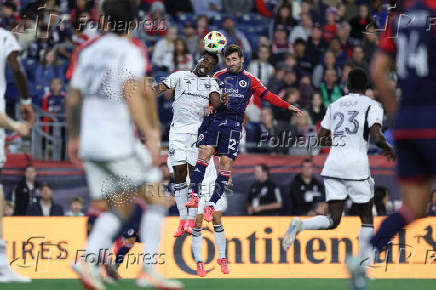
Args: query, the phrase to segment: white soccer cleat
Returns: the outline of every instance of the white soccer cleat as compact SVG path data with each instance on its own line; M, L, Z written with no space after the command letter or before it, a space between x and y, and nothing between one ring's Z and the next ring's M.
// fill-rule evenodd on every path
M165 278L161 276L153 269L146 269L148 270L143 269L136 281L137 286L141 288L146 288L151 287L159 289L174 290L176 290L183 289L184 284L176 280L172 280Z
M31 281L31 279L27 277L24 277L16 273L7 265L3 266L0 266L0 283L10 283L14 282L21 283L30 283Z
M101 270L99 266L93 264L82 262L72 264L73 271L77 273L85 289L96 290L105 290L106 288L103 283L103 275Z
M347 269L350 275L351 289L356 290L363 290L367 289L367 282L366 267L362 266L361 259L358 257L349 257L346 261Z
M297 234L301 231L302 221L298 218L294 218L291 222L289 227L285 234L282 242L282 246L285 251L287 251L294 242Z

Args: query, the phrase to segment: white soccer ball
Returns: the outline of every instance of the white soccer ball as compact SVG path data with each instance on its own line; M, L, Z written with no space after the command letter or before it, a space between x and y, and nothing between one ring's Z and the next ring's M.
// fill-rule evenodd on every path
M204 46L205 50L211 53L216 54L220 54L223 50L227 42L226 38L221 32L217 31L210 31L204 38Z

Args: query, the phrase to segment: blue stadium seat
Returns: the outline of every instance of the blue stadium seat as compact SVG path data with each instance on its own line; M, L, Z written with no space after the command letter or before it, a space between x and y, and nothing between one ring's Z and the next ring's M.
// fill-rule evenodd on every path
M258 142L261 134L260 133L261 131L260 126L260 122L246 122L244 125L244 126L246 133L246 142Z
M255 26L268 26L269 20L269 19L259 14L243 14L238 20L238 21L240 25Z
M197 15L196 15L189 13L183 13L178 16L178 23L183 25L184 23L189 21L190 22L195 23L197 19Z
M217 14L213 16L210 20L210 25L217 26L221 26L222 24L223 19L230 16L230 17L232 16L224 13L220 14Z

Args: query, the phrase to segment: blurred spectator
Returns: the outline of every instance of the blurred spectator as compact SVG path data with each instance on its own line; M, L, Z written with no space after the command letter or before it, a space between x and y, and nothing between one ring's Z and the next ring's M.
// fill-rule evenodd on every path
M38 201L34 203L28 208L27 213L28 216L63 216L64 214L63 208L58 204L53 201L53 194L51 186L47 183L43 183L40 189L40 193L41 197Z
M321 59L324 52L327 46L322 36L322 30L318 23L311 29L311 34L307 42L307 45L306 49L308 57L311 61L313 65L314 66L315 66L321 62Z
M192 6L195 14L200 15L205 15L210 18L218 14L222 8L221 1L222 0L191 0L192 2Z
M6 201L8 202L5 202L3 215L6 216L14 216L14 204L12 202Z
M279 95L284 95L284 91L289 88L296 87L297 85L297 78L295 72L292 68L293 67L285 67L285 70L282 82L281 81Z
M65 213L66 216L84 216L84 213L82 212L83 208L83 199L80 197L73 197L70 202L70 210Z
M191 70L193 66L193 59L192 55L189 51L187 46L185 42L182 38L178 37L175 41L174 46L174 63L170 68L171 71L184 71Z
M307 41L312 31L312 20L309 14L304 12L301 16L301 25L295 26L292 30L290 34L290 41L291 43L295 43L296 39L301 38L305 41Z
M61 67L55 65L56 62L54 50L47 50L43 58L43 61L36 66L35 73L35 80L38 89L44 93L48 93L50 91L51 83L54 78L59 78L63 81L64 72Z
M196 35L203 40L203 38L209 31L208 26L209 22L208 17L204 15L200 15L197 19L196 31Z
M153 51L152 60L152 64L158 67L162 71L169 71L173 68L174 48L174 43L177 36L177 27L169 27L168 31L165 37L158 41L154 47Z
M387 209L387 204L389 200L389 192L387 188L382 186L376 186L374 189L374 205L377 217L378 216L385 216L388 214Z
M284 31L285 33L285 38L289 38L291 32L293 27L297 24L296 23L292 16L292 7L289 3L284 2L278 7L277 12L273 21L271 24L270 33L270 38L274 37L274 33L279 29Z
M267 216L268 215L278 215L282 206L282 197L280 189L269 177L269 169L267 165L262 163L258 165L254 168L254 174L256 182L251 185L248 196L248 200L247 211L249 215Z
M336 65L340 67L341 66L349 59L348 55L342 50L342 47L339 39L337 38L333 38L330 42L329 46L329 50L330 50L335 54L336 60Z
M39 31L37 39L33 42L29 44L27 51L27 58L33 60L37 62L42 62L47 51L52 49L54 47L55 43L53 38L48 29L48 25L40 25L39 27Z
M54 115L58 118L58 121L63 122L65 119L65 93L61 91L62 85L60 78L53 78L51 82L50 92L43 96L42 107L43 111L50 113ZM49 117L46 121L52 121Z
M359 67L363 69L368 73L369 73L369 65L365 60L365 53L362 46L358 45L355 45L353 51L352 62L354 67Z
M257 54L257 59L252 61L251 61L249 66L248 71L255 76L260 79L263 84L268 84L268 83L273 76L274 74L274 67L269 63L270 51L268 47L264 46L260 46L258 49Z
M355 0L345 0L346 13L345 14L345 19L348 23L352 19L358 16L359 10L359 9L355 3Z
M321 95L323 102L323 104L327 107L332 103L342 97L342 91L338 84L337 83L338 78L337 75L336 70L332 69L327 69L324 73L324 82L321 83L320 88Z
M272 77L268 83L267 86L271 92L275 93L275 94L279 93L282 88L284 75L285 73L285 67L282 65L278 65L276 68L275 74Z
M195 54L197 50L197 42L199 38L195 33L194 24L188 21L184 23L183 30L183 36L182 36L184 40L187 45L188 49L191 54L191 55L195 55Z
M364 36L364 40L362 44L362 47L365 54L365 60L367 64L371 63L372 58L375 51L376 51L377 45L377 37L376 33L365 33Z
M164 0L165 8L167 12L168 13L174 18L176 18L179 14L186 13L193 13L192 4L190 0Z
M166 91L158 96L157 102L159 119L162 127L162 140L168 140L168 135L173 116L173 111L172 107L174 90L171 89Z
M339 74L340 70L338 66L336 66L336 59L334 54L331 50L327 50L324 55L324 60L322 64L318 64L315 68L313 73L313 77L312 82L313 80L313 85L315 88L319 88L321 84L325 71L329 69L334 70Z
M289 155L315 155L319 153L319 148L310 146L314 143L310 141L316 138L316 131L312 121L307 111L303 110L303 116L299 118L293 115L291 119L291 129L294 142L291 145L289 149Z
M275 106L272 108L274 115L274 119L279 123L281 127L288 129L290 125L290 121L291 115L288 110L286 110ZM298 89L294 88L289 88L282 90L279 94L279 96L284 100L290 104L296 105L299 102L300 98L300 93Z
M351 28L349 24L347 22L343 22L338 25L337 30L338 28L338 38L340 42L342 50L350 58L352 57L353 49L353 43L349 40Z
M326 110L326 109L322 101L321 95L319 91L317 91L313 93L311 103L308 107L307 110L310 116L313 123L317 126L319 122L321 122L325 114Z
M322 182L315 178L313 172L313 161L308 158L301 161L301 173L296 174L290 185L290 190L291 210L288 214L299 216L307 216L305 215L313 216L319 214L324 214L326 209L325 196L325 191Z
M294 45L296 64L295 68L298 73L298 75L301 79L301 75L308 74L312 75L313 67L312 63L308 56L306 52L306 43L303 39L299 38L298 38L295 43Z
M272 43L272 61L273 65L277 65L280 62L284 60L284 57L286 53L292 53L293 51L293 47L288 38L286 35L286 31L281 27L277 27L277 28L274 32L274 37Z
M433 189L432 194L432 199L430 204L429 205L428 212L428 216L436 216L436 189Z
M95 23L98 19L98 15L97 10L93 4L93 1L81 0L77 0L76 3L75 7L71 11L70 19L75 19L83 12L87 12L90 14L91 20L95 21Z
M164 4L158 1L154 1L151 6L150 11L146 16L146 23L150 23L151 25L145 27L145 31L148 38L156 39L165 36L167 32L169 26L166 19L165 10Z
M228 14L233 16L240 17L244 14L246 14L250 13L253 9L255 5L255 0L237 0L239 1L231 0L222 0L222 7L224 12Z
M251 52L252 52L250 44L248 40L242 32L235 28L235 24L233 19L230 17L225 17L222 23L223 29L222 33L223 32L227 40L227 45L234 44L236 44L240 46L243 50L246 60L250 58L251 56Z
M350 19L351 31L350 36L353 38L358 39L362 39L363 37L363 32L366 31L367 27L370 22L370 19L369 8L367 4L360 4L359 9L358 16L354 17L351 21Z
M271 138L276 138L280 135L279 127L273 117L272 110L269 108L265 108L261 110L261 115L260 120L261 118L260 131L260 139L263 140L262 143L267 145L256 151L265 153L268 152L278 152L281 148L270 146Z
M7 30L10 30L11 27L14 22L18 20L18 19L15 15L17 9L16 5L12 2L7 1L9 2L4 2L1 6L1 8L0 27L2 27Z
M328 43L332 38L337 36L336 16L336 10L333 8L329 8L326 12L326 23L323 28L323 32L324 40Z
M348 94L348 86L347 88L348 76L349 72L354 68L353 64L351 60L348 60L342 67L340 85L340 87L342 90L344 94Z
M15 187L12 192L11 201L15 204L14 216L27 216L27 209L32 203L37 202L39 195L39 187L40 185L38 181L36 181L37 173L36 168L32 165L27 165L25 169L24 176Z
M311 10L313 14L313 16L312 16L317 22L324 23L325 21L326 10L328 9L328 6L323 3L323 0L312 0Z

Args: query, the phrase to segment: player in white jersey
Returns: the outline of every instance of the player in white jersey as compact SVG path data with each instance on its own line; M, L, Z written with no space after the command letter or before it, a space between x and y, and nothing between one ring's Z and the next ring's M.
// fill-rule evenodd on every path
M184 232L191 234L194 226L194 220L197 212L196 208L188 209L184 206L188 199L188 184L187 179L191 174L197 160L198 154L198 149L196 145L198 130L205 116L210 113L209 98L211 94L220 94L220 90L216 81L212 78L209 75L218 63L218 56L205 52L200 59L193 71L178 71L173 73L153 88L156 95L170 89L174 89L173 118L169 133L169 154L168 159L174 171L175 183L174 187L175 198L180 217L179 225L173 236L176 237L182 236ZM212 161L207 168L213 168L208 172L214 172L216 179L216 170Z
M331 146L330 152L321 174L324 178L326 197L328 204L328 216L321 215L303 220L296 218L292 220L283 240L283 248L287 251L295 239L296 235L303 230L325 230L334 229L339 225L347 197L351 199L357 206L362 224L359 236L359 252L363 243L371 237L373 232L373 217L372 213L373 201L373 181L371 177L367 152L368 148L368 137L382 150L382 154L390 158L394 157L393 149L387 142L381 131L383 119L383 110L380 104L364 95L368 80L366 73L360 69L354 69L349 73L347 86L350 93L333 103L329 106L322 122L318 137L321 144ZM368 252L361 255L367 257L363 263L370 263L372 253Z
M19 59L20 46L12 33L0 27L0 180L1 178L1 170L6 159L4 148L5 144L5 133L4 128L16 131L21 135L27 135L29 130L27 124L20 122L15 122L6 116L4 95L6 90L6 64L8 64L13 73L16 85L20 91L21 99L20 109L24 120L28 121L30 126L33 124L33 112L31 104L31 99L29 98L25 73L23 71ZM10 268L6 252L6 243L3 239L2 224L3 211L4 209L3 188L0 183L0 282L31 282L29 278L22 277L13 272Z
M104 34L82 50L78 56L70 85L71 89L67 99L68 143L68 154L72 162L79 162L79 155L82 160L87 176L91 197L93 203L108 203L109 210L98 217L89 236L87 247L80 262L73 265L73 270L78 274L87 289L105 289L102 279L101 264L108 262L104 253L109 250L123 223L129 218L133 205L133 199L136 195L145 198L148 204L141 220L140 232L145 254L153 256L158 253L161 228L167 208L168 199L158 194L161 175L158 165L159 159L159 131L156 104L145 76L146 60L141 50L130 38L128 28L137 14L133 2L128 0L105 0L101 5L101 19L105 19ZM171 289L180 289L184 286L180 282L165 279L156 272L152 263L144 263L137 281L137 286ZM136 136L134 124L147 140L145 148Z

